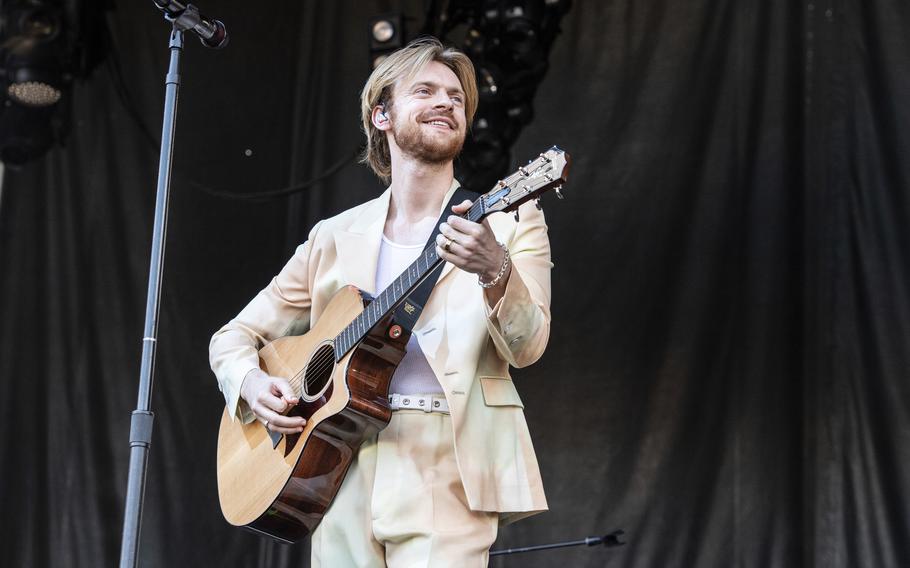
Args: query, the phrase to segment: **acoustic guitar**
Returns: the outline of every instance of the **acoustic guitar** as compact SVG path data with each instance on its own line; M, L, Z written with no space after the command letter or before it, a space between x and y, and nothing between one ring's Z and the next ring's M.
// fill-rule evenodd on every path
M392 417L387 398L391 377L404 355L409 333L393 321L394 312L407 296L444 261L438 257L431 243L411 266L371 302L366 303L359 290L349 285L336 293L314 326L304 335L278 338L259 349L260 367L270 375L287 379L301 401L288 412L308 420L302 433L285 436L268 431L259 421L246 424L232 420L226 408L220 423L217 453L218 493L225 520L291 544L314 531L333 500L360 444L386 426ZM474 202L465 217L476 222L495 212L517 211L518 206L552 188L558 193L568 174L569 156L555 146L499 182Z

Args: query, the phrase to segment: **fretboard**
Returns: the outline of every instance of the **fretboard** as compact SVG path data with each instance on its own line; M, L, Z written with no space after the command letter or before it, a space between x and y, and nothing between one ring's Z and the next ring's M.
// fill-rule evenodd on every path
M340 359L366 336L374 326L388 315L427 277L444 261L437 256L435 242L431 242L417 259L383 291L340 333L334 339L336 362ZM464 217L476 223L485 216L482 196L475 201Z

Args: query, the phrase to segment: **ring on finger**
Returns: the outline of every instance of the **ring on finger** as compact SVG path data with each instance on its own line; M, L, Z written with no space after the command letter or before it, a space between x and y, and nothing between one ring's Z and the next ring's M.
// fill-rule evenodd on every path
M265 426L266 430L271 431L269 425L270 421L267 420L265 423Z
M446 240L442 247L446 252L450 252L450 248L454 241L452 239L446 238Z

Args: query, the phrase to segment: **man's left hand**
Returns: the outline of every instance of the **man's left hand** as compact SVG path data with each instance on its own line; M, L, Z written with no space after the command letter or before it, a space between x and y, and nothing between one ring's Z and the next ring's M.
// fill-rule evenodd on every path
M505 252L498 243L486 220L479 224L458 216L468 211L473 202L466 200L452 207L453 215L440 225L440 233L436 238L436 252L439 257L465 271L476 274L486 282L492 282L501 270L505 257ZM499 285L504 287L509 275L503 275Z

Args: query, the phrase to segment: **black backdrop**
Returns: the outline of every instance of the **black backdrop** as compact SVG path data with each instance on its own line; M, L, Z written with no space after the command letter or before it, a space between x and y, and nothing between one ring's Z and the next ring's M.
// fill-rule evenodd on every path
M896 0L578 1L566 19L536 101L537 117L515 146L516 164L556 142L576 158L565 201L545 200L554 258L553 336L542 361L516 374L543 470L551 512L502 529L497 547L562 540L624 528L631 544L621 549L548 552L496 561L495 566L910 566L910 359L909 230L910 4ZM358 146L357 92L368 72L365 21L401 2L269 2L269 18L251 13L249 3L231 0L204 6L227 22L234 37L228 50L208 53L192 41L185 56L155 390L156 417L141 552L144 566L305 566L306 546L281 547L225 525L218 509L214 472L216 430L223 402L207 365L207 338L269 279L315 220L376 195L381 187L363 167L351 166L300 196L257 202L218 199L199 190L197 183L227 191L264 191L308 179ZM126 479L129 413L135 407L157 155L126 107L110 63L75 91L74 129L67 146L5 178L0 209L0 439L1 564L8 566L110 566L117 563ZM115 50L136 116L159 132L168 32L150 2L120 3L112 14ZM418 19L422 2L403 4Z

